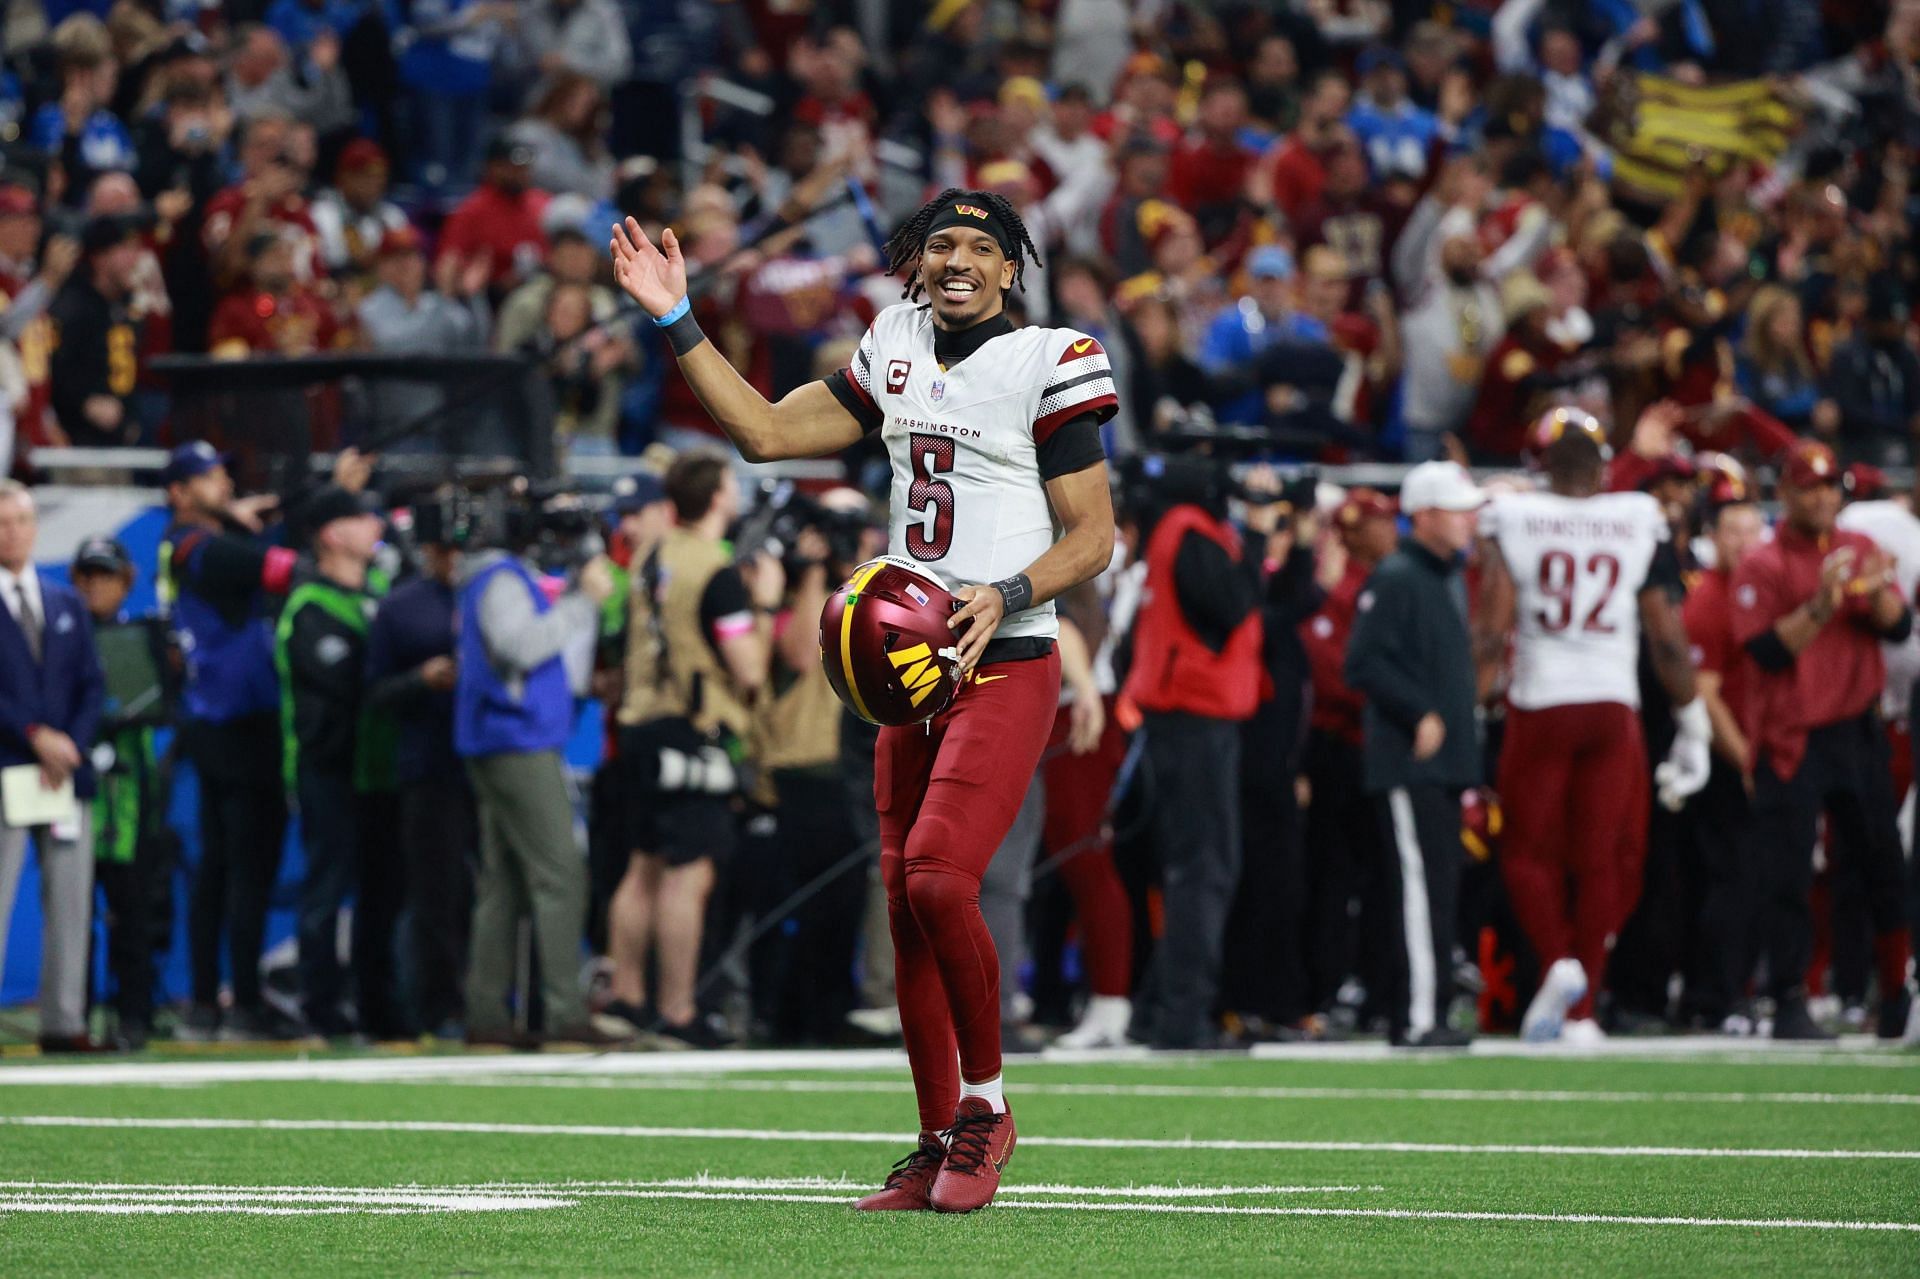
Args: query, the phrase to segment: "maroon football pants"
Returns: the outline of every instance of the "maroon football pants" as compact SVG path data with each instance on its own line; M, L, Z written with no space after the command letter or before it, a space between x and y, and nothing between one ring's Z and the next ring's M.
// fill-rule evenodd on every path
M1010 829L1037 769L1054 720L1059 694L1059 658L1052 652L1046 657L980 667L947 709L923 725L882 728L875 747L875 795L880 828L881 869L895 951L897 996L923 1131L940 1131L951 1125L958 1103L960 1078L983 1083L1001 1070L999 961L978 905L981 876Z
M1043 848L1047 858L1058 859L1055 870L1072 896L1092 995L1126 997L1130 992L1132 949L1131 906L1113 860L1111 833L1107 826L1107 809L1115 780L1126 756L1126 736L1116 722L1109 698L1104 731L1095 749L1083 755L1072 754L1067 745L1071 724L1070 707L1059 708L1043 761L1046 802Z
M1570 1011L1571 1018L1590 1018L1614 936L1625 923L1638 899L1645 855L1649 777L1638 712L1620 703L1592 703L1531 710L1509 709L1497 784L1505 819L1500 865L1513 909L1543 969L1563 957L1577 958L1587 974L1587 992Z

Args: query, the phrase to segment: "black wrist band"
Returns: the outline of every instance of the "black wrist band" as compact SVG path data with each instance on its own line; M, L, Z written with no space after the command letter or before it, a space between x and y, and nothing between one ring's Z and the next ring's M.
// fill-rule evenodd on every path
M1033 602L1033 591L1031 582L1027 574L1020 574L992 584L1003 597L1006 615L1010 616L1030 608Z
M707 340L690 310L671 322L661 327L677 358L683 357Z

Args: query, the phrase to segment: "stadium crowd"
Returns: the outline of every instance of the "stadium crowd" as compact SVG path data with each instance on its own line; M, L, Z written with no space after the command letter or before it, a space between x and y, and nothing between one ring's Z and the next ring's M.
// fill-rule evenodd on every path
M845 483L792 497L734 469L660 335L614 288L604 242L620 215L685 246L702 328L769 398L847 365L869 320L900 295L878 241L931 191L953 185L1005 196L1040 251L1007 304L1017 323L1073 326L1106 348L1121 402L1102 436L1120 484L1121 541L1099 587L1062 601L1064 705L1033 796L981 891L1004 965L1009 1044L1146 1041L1173 1047L1404 1029L1387 993L1407 981L1402 872L1367 791L1366 697L1348 682L1347 649L1370 575L1402 533L1397 471L1341 489L1300 468L1447 459L1521 476L1541 413L1576 406L1606 425L1609 488L1651 492L1669 518L1696 667L1713 675L1713 781L1676 810L1629 786L1651 817L1646 865L1621 866L1599 1019L1611 1031L1907 1032L1918 876L1890 839L1912 767L1906 727L1920 644L1820 572L1801 585L1791 548L1851 529L1908 606L1920 581L1920 519L1885 477L1911 467L1919 428L1920 5L1910 0L1394 0L682 3L635 0L30 0L7 7L0 114L0 455L26 484L0 489L0 584L26 661L120 617L136 565L109 537L85 543L70 569L90 623L32 572L34 448L147 444L170 448L159 594L184 678L178 725L102 725L98 674L0 683L0 760L75 781L91 826L38 832L47 911L41 1040L50 1050L142 1044L155 1027L155 962L177 889L189 895L184 1037L438 1034L474 1042L840 1042L898 1034L872 808L872 731L832 698L811 621L850 568L884 548L884 458L850 449ZM608 553L551 580L523 520L482 550L438 497L390 514L371 457L345 449L326 486L239 498L219 451L177 434L161 354L267 362L345 351L415 355L492 351L525 356L549 381L562 458L639 457L604 519ZM1458 893L1442 894L1458 1029L1515 1027L1543 967L1502 875L1498 678L1446 752L1459 766ZM1129 688L1154 531L1183 505L1231 527L1231 555L1177 566L1184 621L1222 653L1257 614L1259 693L1247 707L1202 706L1225 733L1155 741ZM1733 622L1764 553L1785 607L1811 595L1797 676ZM286 991L259 968L290 811L301 819L297 967ZM175 880L160 757L198 774L197 851ZM1185 805L1217 790L1232 855L1182 864ZM582 703L607 718L602 762L578 798L562 756ZM1742 855L1789 808L1798 869L1752 880ZM1664 758L1676 728L1650 661L1640 701L1650 761ZM110 976L88 974L94 881L105 890ZM25 835L0 840L0 924L25 857ZM1776 813L1810 736L1825 774ZM105 1041L83 1016L96 987L119 1013ZM382 536L407 547L405 581L390 583Z

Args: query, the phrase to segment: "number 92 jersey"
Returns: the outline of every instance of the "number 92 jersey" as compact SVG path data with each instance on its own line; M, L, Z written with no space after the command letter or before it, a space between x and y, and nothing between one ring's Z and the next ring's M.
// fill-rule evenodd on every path
M1657 502L1649 495L1632 491L1579 498L1536 492L1499 495L1483 510L1479 532L1497 545L1513 579L1516 608L1513 670L1507 698L1520 710L1589 703L1619 703L1638 709L1639 596L1656 578L1656 558L1670 542L1670 530Z
M933 322L928 308L902 302L881 312L869 328L846 374L856 396L872 401L892 466L889 552L928 566L952 587L994 582L1023 572L1052 545L1058 534L1045 488L1042 453L1055 432L1083 414L1107 421L1118 404L1107 355L1095 339L1073 330L1029 327L993 336L950 368L943 368L935 355ZM1005 618L995 638L1057 635L1053 604L1048 602Z

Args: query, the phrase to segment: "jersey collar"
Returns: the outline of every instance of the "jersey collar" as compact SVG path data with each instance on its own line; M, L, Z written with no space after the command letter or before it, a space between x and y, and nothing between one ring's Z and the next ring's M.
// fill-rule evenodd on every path
M943 368L950 368L975 352L990 339L1012 332L1013 326L1004 311L962 330L950 331L934 326L934 350L936 359Z

